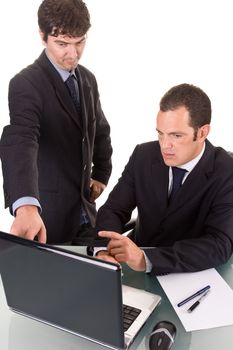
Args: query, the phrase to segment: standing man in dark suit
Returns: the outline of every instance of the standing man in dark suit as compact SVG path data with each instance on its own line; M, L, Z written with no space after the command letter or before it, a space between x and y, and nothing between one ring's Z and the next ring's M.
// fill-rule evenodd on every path
M110 194L108 200L100 209L97 216L97 227L99 231L99 236L110 239L106 250L100 250L97 254L101 259L117 262L125 262L133 269L157 274L173 272L191 272L209 268L225 263L233 253L233 158L226 151L219 147L215 147L206 139L210 129L211 113L211 104L207 95L200 88L187 84L181 84L170 89L161 100L157 120L158 141L141 144L136 147L118 183ZM132 211L137 207L138 213L138 218L133 240L120 234L131 216ZM142 249L138 247L152 247L149 249Z
M10 81L9 94L10 125L6 126L3 131L0 147L4 182L5 205L10 207L15 216L10 232L31 239L37 238L43 242L56 243L65 243L76 239L79 243L87 238L87 227L94 225L96 216L95 201L105 188L111 173L111 158L112 150L110 138L110 128L101 107L96 79L91 72L79 64L87 39L87 33L90 27L90 18L88 10L83 0L44 0L41 4L38 11L38 22L41 36L45 49L37 60L31 65L24 69Z

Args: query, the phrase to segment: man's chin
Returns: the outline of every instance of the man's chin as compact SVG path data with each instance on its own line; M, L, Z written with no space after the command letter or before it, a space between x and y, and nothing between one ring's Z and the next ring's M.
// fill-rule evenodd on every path
M175 166L177 165L177 161L175 160L173 156L163 156L163 160L166 165L169 166Z
M74 62L70 63L66 62L64 65L64 69L70 71L71 71L77 68L78 64L78 62Z
M74 65L71 65L66 68L66 70L71 71L75 70L77 68L78 64Z

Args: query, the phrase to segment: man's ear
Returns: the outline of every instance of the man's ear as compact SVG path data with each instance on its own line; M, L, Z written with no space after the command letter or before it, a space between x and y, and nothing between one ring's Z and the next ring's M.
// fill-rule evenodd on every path
M211 125L207 124L199 128L199 140L201 141L205 141L205 140L207 137L210 131L210 126Z

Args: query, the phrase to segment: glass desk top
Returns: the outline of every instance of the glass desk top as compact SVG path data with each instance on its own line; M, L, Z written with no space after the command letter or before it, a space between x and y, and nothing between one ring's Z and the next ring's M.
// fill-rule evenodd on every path
M165 320L171 321L176 325L177 331L177 335L172 350L200 350L204 349L213 350L219 350L220 345L223 350L232 349L233 337L233 326L222 327L199 331L190 332L186 332L184 328L156 278L143 273L131 271L127 266L123 265L123 283L134 287L143 289L160 295L162 299L161 303L154 311L130 347L130 350L142 350L149 349L149 336L155 324L160 321ZM0 279L0 344L1 350L80 350L103 350L107 348L55 328L13 313L7 307L1 281ZM233 256L226 264L218 268L217 270L230 286L233 290ZM84 247L75 247L74 246L65 248L83 253L87 252Z

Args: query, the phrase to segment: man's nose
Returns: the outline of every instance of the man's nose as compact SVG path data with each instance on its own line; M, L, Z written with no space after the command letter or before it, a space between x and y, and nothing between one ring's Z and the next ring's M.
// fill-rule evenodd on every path
M167 136L163 135L163 136L160 140L160 144L162 149L168 149L172 147L172 144L170 138Z
M71 57L76 58L78 55L78 51L75 45L70 45L69 48L69 53Z

